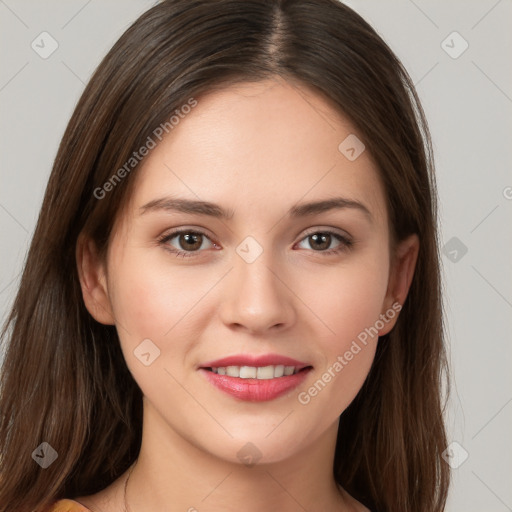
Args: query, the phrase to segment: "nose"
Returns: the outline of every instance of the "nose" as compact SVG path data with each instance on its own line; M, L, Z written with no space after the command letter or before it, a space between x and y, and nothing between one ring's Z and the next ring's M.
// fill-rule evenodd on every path
M296 316L293 292L286 283L287 279L282 270L272 259L269 251L265 251L251 264L235 254L234 267L224 284L223 299L220 308L220 316L224 323L232 329L244 330L251 333L264 333L270 330L274 331L287 329L295 322Z

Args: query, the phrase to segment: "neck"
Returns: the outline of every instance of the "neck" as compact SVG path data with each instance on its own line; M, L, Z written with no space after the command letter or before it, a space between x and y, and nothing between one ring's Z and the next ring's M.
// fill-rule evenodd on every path
M333 477L333 459L338 423L334 424L315 442L284 460L251 465L247 456L257 451L248 444L239 450L238 461L227 460L208 453L173 430L146 402L145 406L143 439L138 460L131 469L126 482L126 512L146 512L152 510L180 510L196 512L206 508L213 512L239 511L241 503L245 512L259 512L263 510L279 510L283 512L294 512L299 509L307 510L312 512L328 510L343 512L351 510Z

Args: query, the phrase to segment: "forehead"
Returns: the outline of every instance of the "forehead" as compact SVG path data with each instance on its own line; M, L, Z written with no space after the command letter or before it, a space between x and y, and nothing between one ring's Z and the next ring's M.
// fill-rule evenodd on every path
M157 146L145 158L137 174L132 201L136 207L168 195L204 200L221 204L241 214L252 209L261 215L271 215L272 208L280 206L287 209L295 203L333 196L341 196L364 202L376 218L386 219L384 190L381 183L377 167L368 152L364 151L352 162L340 151L339 146L349 137L357 136L357 132L348 120L332 104L309 87L286 82L280 79L238 84L197 97L197 105L179 121Z

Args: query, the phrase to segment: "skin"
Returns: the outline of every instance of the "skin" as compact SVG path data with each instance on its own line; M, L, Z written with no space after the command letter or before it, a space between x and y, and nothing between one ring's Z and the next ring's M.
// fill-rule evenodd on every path
M366 509L334 484L332 468L339 417L356 395L368 374L376 350L376 336L305 406L298 401L298 393L308 390L366 328L370 327L397 302L403 305L410 286L419 248L418 236L413 235L391 250L385 195L379 172L367 150L351 162L337 148L346 137L358 132L330 103L311 88L277 79L240 84L200 97L197 105L144 160L129 204L116 225L105 262L98 259L93 242L81 238L76 252L85 305L97 321L117 326L126 363L144 394L144 422L142 446L127 487L129 510L235 511L243 504L244 511L361 511ZM303 384L288 394L267 402L245 402L223 393L206 381L198 370L203 362L238 353L262 354L271 352L289 356L314 366ZM213 202L235 212L231 220L162 210L141 213L141 205L169 195ZM297 203L324 199L341 196L362 202L371 213L371 222L358 208L337 209L294 220L286 212ZM76 498L90 509L106 512L123 509L125 474L99 494ZM199 237L195 253L179 235L163 244L158 237L180 227L204 231L208 237ZM132 351L148 337L162 351L150 366L143 365ZM336 254L324 254L343 245L334 235L323 246L310 237L326 230L350 237L355 245ZM237 246L250 235L264 251L250 264L236 253ZM262 457L255 466L246 466L236 454L248 441L257 447ZM394 327L398 314L378 332L382 336ZM194 253L191 257L175 257L168 248Z

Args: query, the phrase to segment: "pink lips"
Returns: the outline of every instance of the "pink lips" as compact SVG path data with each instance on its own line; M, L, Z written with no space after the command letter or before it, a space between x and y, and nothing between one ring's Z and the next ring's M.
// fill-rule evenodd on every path
M228 394L241 400L258 402L272 400L293 389L303 382L311 369L311 365L302 362L288 357L275 354L269 354L261 356L236 355L204 363L199 370L211 384ZM244 366L264 367L271 365L295 366L299 371L292 375L269 379L242 378L216 374L209 369L213 367Z

